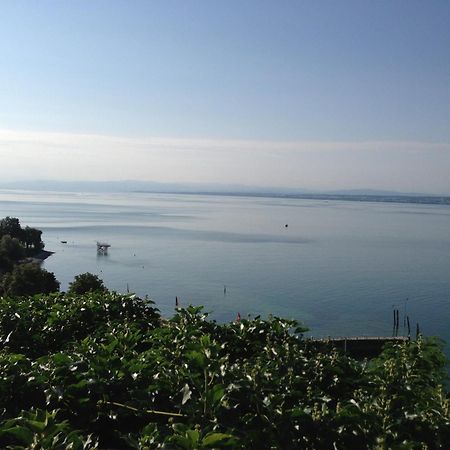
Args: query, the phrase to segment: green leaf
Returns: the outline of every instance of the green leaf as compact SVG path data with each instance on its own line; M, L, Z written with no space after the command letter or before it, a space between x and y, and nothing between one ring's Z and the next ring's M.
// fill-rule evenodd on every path
M205 355L201 353L198 351L191 351L187 353L186 354L187 359L199 366L201 368L207 367L206 366L206 362Z
M13 436L20 440L23 444L31 444L33 440L33 432L24 426L17 425L15 426L4 430L0 430L0 436L4 435L8 435L8 434Z
M186 430L186 435L189 439L193 448L195 448L197 446L200 436L200 434L198 430L196 429Z
M213 406L217 405L221 402L225 395L225 390L223 385L222 384L218 384L216 385L215 385L208 391L207 396L208 401L211 406Z
M190 389L188 384L185 384L185 385L181 391L183 395L182 400L182 405L183 405L191 398L192 392Z
M234 436L230 434L220 433L209 433L203 438L202 443L202 447L206 448L215 446L219 443L224 443L222 442L233 438Z
M180 447L185 450L192 450L193 448L190 440L187 436L173 435L175 436L171 436L170 441L174 443Z

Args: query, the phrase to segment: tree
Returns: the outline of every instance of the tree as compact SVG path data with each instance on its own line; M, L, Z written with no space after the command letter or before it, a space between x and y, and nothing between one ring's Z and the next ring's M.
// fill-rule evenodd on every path
M0 220L0 237L7 235L11 236L13 238L18 238L20 241L22 237L22 229L20 225L19 219L8 216Z
M58 291L60 284L56 279L54 273L42 269L38 264L30 263L28 264L21 264L14 267L13 271L4 275L1 281L0 290L3 294L3 295L12 297L17 296L25 296L34 295L40 293L46 294Z
M98 276L88 272L75 276L73 283L72 281L69 285L68 293L73 294L83 294L89 292L96 292L94 291L106 292L107 290L102 280Z
M26 226L22 231L22 242L25 246L27 250L38 251L44 249L44 244L41 239L42 231L37 229Z
M0 238L0 271L6 272L12 270L15 263L25 256L25 252L18 239L13 238L9 235L5 235Z
M22 228L18 219L7 216L3 219L0 220L0 238L8 235L12 238L18 239L29 255L38 252L44 248L44 244L41 238L42 232L41 230L27 226Z

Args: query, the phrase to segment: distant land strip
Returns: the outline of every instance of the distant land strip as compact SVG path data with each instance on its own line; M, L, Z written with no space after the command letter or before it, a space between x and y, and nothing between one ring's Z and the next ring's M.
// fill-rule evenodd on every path
M450 205L450 196L440 196L398 195L381 195L359 194L323 194L303 193L297 194L281 193L229 192L220 192L200 191L196 192L186 191L176 191L164 192L158 191L158 193L172 194L189 195L227 196L242 197L275 198L298 199L323 200L334 201L348 201L365 202L415 204L444 205ZM133 192L140 193L155 193L154 191L141 190Z

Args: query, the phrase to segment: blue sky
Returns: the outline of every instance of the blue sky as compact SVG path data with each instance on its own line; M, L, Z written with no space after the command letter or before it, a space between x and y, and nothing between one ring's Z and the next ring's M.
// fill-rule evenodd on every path
M191 1L35 1L3 0L0 4L0 156L18 155L0 168L3 179L37 178L36 171L46 178L95 179L95 164L109 153L114 162L108 175L115 179L149 179L157 181L243 183L265 186L292 186L318 189L363 187L450 193L450 100L450 2L446 1ZM70 175L61 170L67 157L74 162ZM139 152L139 166L128 159L133 152Z

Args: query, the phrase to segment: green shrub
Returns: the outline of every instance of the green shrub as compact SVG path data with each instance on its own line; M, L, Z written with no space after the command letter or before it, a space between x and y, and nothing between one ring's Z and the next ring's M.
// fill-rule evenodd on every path
M238 323L218 324L210 320L200 307L179 308L173 318L163 321L151 301L107 292L92 292L82 295L59 294L0 299L0 401L0 448L25 448L31 442L39 442L42 448L98 448L120 448L177 449L398 449L443 449L450 440L449 400L445 388L446 362L440 341L423 338L390 346L376 359L360 362L331 349L315 349L302 339L303 328L298 323L278 318L242 320Z

